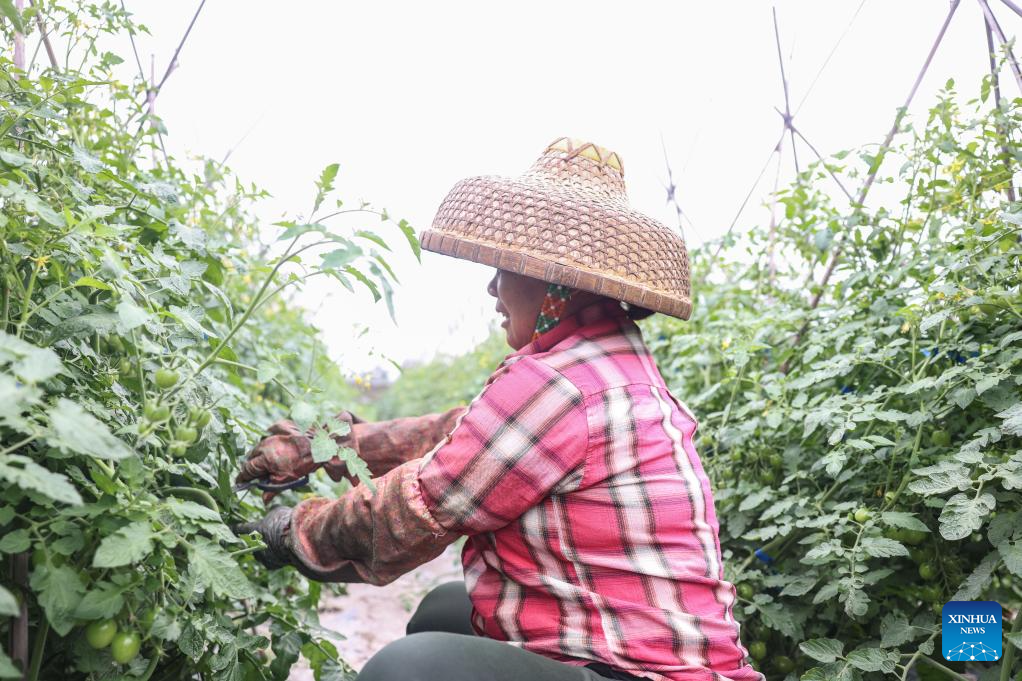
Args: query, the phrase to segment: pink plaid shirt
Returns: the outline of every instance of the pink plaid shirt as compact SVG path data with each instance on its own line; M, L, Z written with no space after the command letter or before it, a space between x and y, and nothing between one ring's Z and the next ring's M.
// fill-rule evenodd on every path
M344 565L306 540L299 547L306 562L341 577L383 582L436 555L459 535L469 535L462 554L466 581L473 607L472 622L478 633L574 665L597 661L639 676L677 681L763 679L748 663L732 613L736 589L723 579L717 524L710 486L691 440L698 424L689 410L670 394L637 328L615 302L589 306L506 359L459 418L449 435L421 459L407 462L378 479L377 500L357 488L350 493L358 501L339 500L346 514L382 515L371 524L373 537L359 547L322 513L318 524L329 541L349 543L346 555L368 557ZM315 509L295 514L297 527L317 525Z

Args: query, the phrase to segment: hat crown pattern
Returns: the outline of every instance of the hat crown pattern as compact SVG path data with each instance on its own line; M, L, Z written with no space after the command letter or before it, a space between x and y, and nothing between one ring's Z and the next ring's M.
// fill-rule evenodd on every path
M575 138L561 137L550 144L528 171L521 176L523 180L532 179L543 182L551 182L592 192L596 191L606 195L609 199L623 202L627 201L622 160L617 153L590 142Z

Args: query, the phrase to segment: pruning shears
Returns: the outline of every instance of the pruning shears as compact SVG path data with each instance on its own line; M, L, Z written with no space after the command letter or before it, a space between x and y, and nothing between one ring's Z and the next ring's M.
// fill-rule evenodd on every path
M233 492L240 492L248 490L253 486L264 492L278 493L309 485L309 476L305 476L288 482L278 483L269 482L267 478L256 479L237 484L233 486Z

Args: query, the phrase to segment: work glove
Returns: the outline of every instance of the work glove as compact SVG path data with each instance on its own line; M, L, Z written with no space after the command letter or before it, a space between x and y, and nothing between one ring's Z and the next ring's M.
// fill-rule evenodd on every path
M235 534L240 535L258 532L266 545L265 549L255 552L254 557L268 569L277 569L289 565L299 565L288 541L293 508L283 506L277 506L269 511L262 519L236 525L232 529Z
M242 463L240 471L236 478L236 483L243 483L252 480L263 480L276 484L290 482L309 475L326 463L314 462L311 453L311 433L303 432L292 421L284 420L273 424L268 430L269 435L261 440ZM330 466L326 469L333 480L338 481L344 477L344 466ZM361 422L358 418L346 411L338 415L337 419L352 424ZM276 495L271 492L265 492L262 499L267 503ZM340 443L349 445L354 438L349 434Z

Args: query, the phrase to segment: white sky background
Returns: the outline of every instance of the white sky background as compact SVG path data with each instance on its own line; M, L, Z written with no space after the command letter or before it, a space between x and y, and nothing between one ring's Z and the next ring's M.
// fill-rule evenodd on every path
M672 161L680 202L695 226L685 226L690 247L724 233L778 138L783 101L769 1L685 2L364 2L208 0L156 105L169 130L166 140L171 155L201 154L219 158L248 132L227 163L243 180L255 182L274 195L260 210L267 223L308 211L319 170L332 161L342 164L337 185L344 198L365 198L424 230L449 188L461 177L479 174L513 175L525 170L552 139L564 135L589 139L622 155L631 203L673 226L674 210L665 204L662 134ZM393 259L403 284L396 293L398 326L365 293L354 298L333 281L312 285L298 298L311 312L334 356L348 371L366 371L382 363L371 347L399 362L466 350L486 336L496 314L484 288L492 269L425 252L419 266L395 228L388 236L402 256ZM868 0L794 122L823 154L881 141L909 90L949 6L942 0ZM776 4L794 109L857 9L860 0L779 0ZM961 93L974 97L988 62L979 3L963 1L911 111L924 112L949 76L957 79ZM137 40L144 65L154 53L159 78L199 2L127 0L127 8L154 33ZM738 225L739 232L769 219L764 202L774 180L771 166ZM989 0L1009 36L1016 34L1021 20L995 0ZM134 65L126 35L119 49L130 79ZM1002 90L1008 97L1019 94L1008 72L1003 73ZM781 181L792 176L789 152ZM353 338L360 324L369 328L360 341ZM799 160L808 161L810 152L802 145Z

